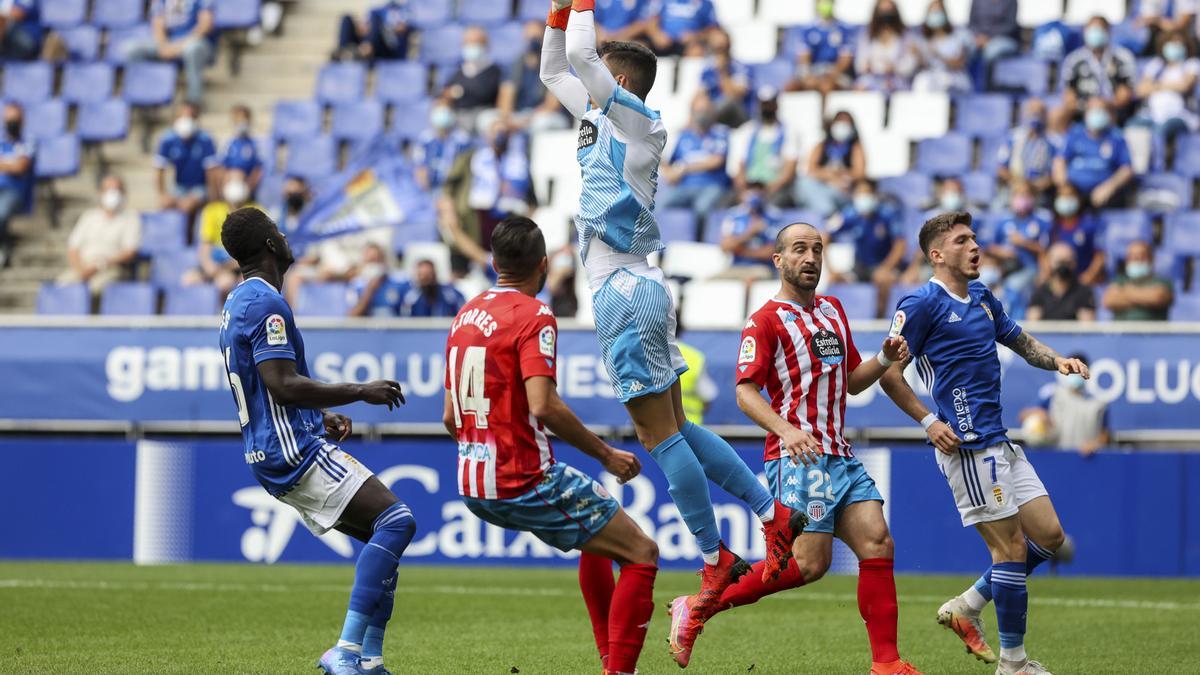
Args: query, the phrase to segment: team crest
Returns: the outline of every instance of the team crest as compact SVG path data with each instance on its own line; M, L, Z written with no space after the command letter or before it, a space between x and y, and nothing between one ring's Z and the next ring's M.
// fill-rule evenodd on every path
M894 338L900 336L906 322L906 313L902 310L897 310L893 318L889 332L889 337Z
M841 340L836 333L828 330L822 330L813 334L810 343L810 350L824 364L834 366L842 363L846 352Z
M273 314L267 318L265 324L267 344L274 346L287 345L287 338L284 319L280 314Z
M995 320L993 313L989 306L986 302L982 302L981 306L988 317L990 321L994 322Z
M1002 490L1000 486L993 486L993 493L995 500L997 504L1002 506L1004 503L1004 499Z
M836 308L832 304L827 301L822 301L821 308L821 312L828 317L835 318L838 316Z
M609 499L611 496L605 487L598 482L592 481L592 487L593 491L596 495L598 497L605 500Z
M740 364L751 363L755 361L757 348L754 336L746 336L741 343L738 362Z
M826 508L824 503L820 501L812 501L808 503L806 511L808 516L811 521L819 521L823 519L826 514Z
M551 357L555 356L555 349L556 337L554 328L550 326L545 326L541 331L539 335L539 350L543 355Z

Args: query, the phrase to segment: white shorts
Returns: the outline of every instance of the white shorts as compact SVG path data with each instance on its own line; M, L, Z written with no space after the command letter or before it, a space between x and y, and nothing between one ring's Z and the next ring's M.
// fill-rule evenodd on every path
M961 450L949 455L935 450L936 460L952 491L964 528L982 522L997 521L1017 514L1019 507L1040 496L1048 495L1046 489L1020 446L1009 442L1002 442L988 448L979 450Z
M316 535L323 535L337 525L344 510L362 485L373 473L351 456L335 446L326 444L318 450L316 458L292 490L279 499L297 510L308 529Z

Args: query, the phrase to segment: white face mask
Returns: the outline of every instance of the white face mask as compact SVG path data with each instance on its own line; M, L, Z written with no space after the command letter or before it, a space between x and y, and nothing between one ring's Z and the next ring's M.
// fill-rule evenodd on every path
M222 191L224 199L228 204L239 205L244 203L248 195L248 187L244 181L238 180L234 180L225 183Z
M180 138L187 139L194 135L197 128L196 119L189 117L178 117L173 124L173 130Z
M124 198L123 193L119 190L113 189L109 189L102 192L100 196L100 204L106 210L114 212L119 211L122 207Z
M462 57L464 61L471 62L481 61L486 55L486 50L483 45L475 43L464 44L462 51Z

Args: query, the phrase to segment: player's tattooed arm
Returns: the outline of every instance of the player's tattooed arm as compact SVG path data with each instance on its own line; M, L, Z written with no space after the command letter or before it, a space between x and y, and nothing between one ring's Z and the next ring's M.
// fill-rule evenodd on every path
M1037 368L1045 370L1059 370L1058 362L1063 358L1057 352L1027 332L1022 332L1011 345L1012 349L1028 363Z

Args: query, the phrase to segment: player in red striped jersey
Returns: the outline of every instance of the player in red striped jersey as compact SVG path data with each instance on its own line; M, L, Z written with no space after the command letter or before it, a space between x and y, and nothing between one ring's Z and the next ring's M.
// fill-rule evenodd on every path
M547 269L545 242L537 225L527 218L511 217L499 223L492 236L494 267L499 276L497 285L466 304L452 323L447 345L443 423L458 443L458 487L465 504L481 520L509 529L527 531L560 550L580 550L580 581L605 673L634 673L653 609L652 592L657 569L657 546L620 507L604 487L581 472L555 460L546 429L598 461L623 483L637 475L641 467L635 455L612 447L588 430L557 395L555 381L557 324L551 309L534 297L544 286ZM620 564L620 578L614 583L612 561Z
M919 672L899 657L896 641L898 612L893 574L893 544L882 510L882 498L860 461L854 455L843 431L847 394L858 394L874 384L892 363L907 359L908 348L902 336L887 337L878 356L863 362L856 348L845 311L837 298L815 294L822 270L823 240L814 226L797 222L782 229L776 237L774 262L781 275L780 293L752 315L744 328L737 366L737 399L740 409L768 433L764 456L769 487L777 500L808 515L809 523L793 546L794 558L779 579L764 583L761 574L747 574L723 593L719 609L724 610L754 602L770 594L816 581L829 569L834 535L844 541L859 559L858 602L871 645L873 675L910 675ZM765 400L759 391L765 388L771 401Z

